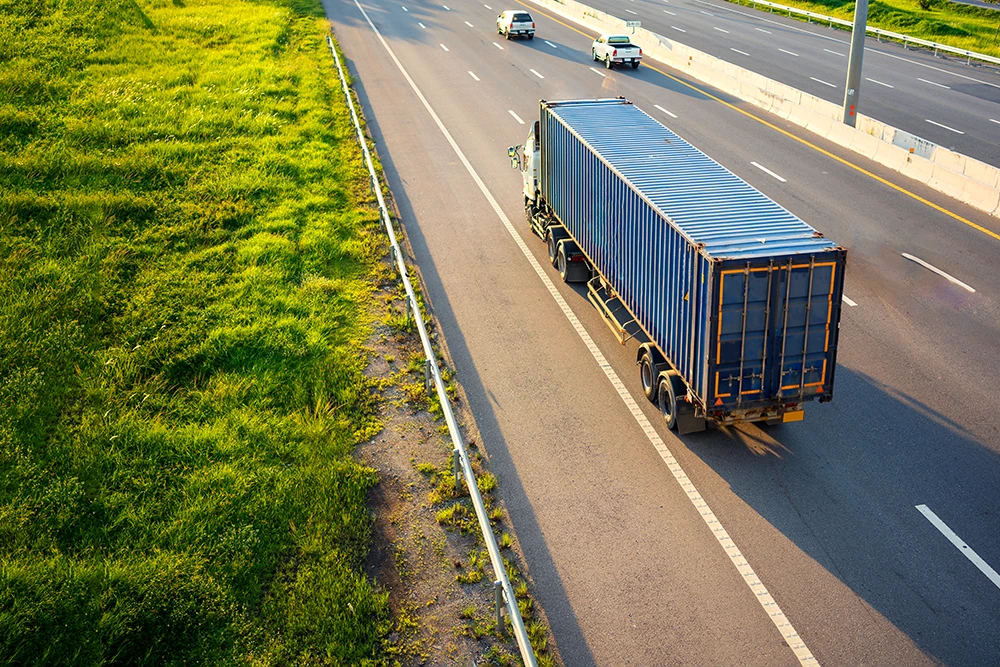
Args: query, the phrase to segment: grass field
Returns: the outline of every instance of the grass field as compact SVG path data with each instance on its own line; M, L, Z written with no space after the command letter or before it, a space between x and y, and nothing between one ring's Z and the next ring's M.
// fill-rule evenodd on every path
M994 9L959 4L945 0L870 0L868 25L918 38L936 42L989 55L1000 57L1000 39L997 35L997 30L1000 25L1000 4L996 4ZM855 2L851 0L774 0L781 4L847 20L853 21ZM738 4L751 5L750 0L735 0Z
M385 595L370 585L361 568L371 538L366 498L376 473L352 461L351 450L378 430L362 346L372 327L367 304L379 276L384 248L343 99L337 90L318 0L0 0L0 407L0 664L365 664L379 661L390 623Z

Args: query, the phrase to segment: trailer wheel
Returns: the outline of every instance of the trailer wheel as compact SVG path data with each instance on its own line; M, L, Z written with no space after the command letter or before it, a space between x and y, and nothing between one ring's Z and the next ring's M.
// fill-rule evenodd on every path
M644 394L649 401L655 403L657 400L657 386L656 375L651 356L648 351L643 354L643 356L639 363L641 381Z
M675 429L677 424L678 411L688 406L680 406L680 399L685 383L675 371L668 371L660 376L657 394L657 401L666 424L669 429Z

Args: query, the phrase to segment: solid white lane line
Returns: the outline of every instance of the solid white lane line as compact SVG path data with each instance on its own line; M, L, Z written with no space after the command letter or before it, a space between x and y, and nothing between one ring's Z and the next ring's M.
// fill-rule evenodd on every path
M824 48L823 51L842 57L846 57L846 54L845 54L828 49Z
M654 107L657 109L673 118L677 118L677 115L673 113L659 105L654 104Z
M735 48L730 47L730 50L745 56L750 56L750 54Z
M790 55L794 57L799 57L799 54L780 48L778 50L783 53Z
M505 48L498 43L493 41L493 45L499 49L502 50Z
M426 29L426 27L422 22L418 22L418 24L422 29Z
M996 586L1000 589L1000 575L988 564L966 543L959 537L931 510L925 505L918 505L914 507L936 528L964 555Z
M843 300L848 306L852 307L856 307L858 304L851 299L846 296L847 295L842 295Z
M946 89L951 89L949 86L917 77L917 80L925 83Z
M873 83L886 87L890 88L891 89L895 87L891 85L877 80L876 80L866 77L866 80Z
M525 124L523 120L512 110L508 110L508 112L519 124L523 125Z
M814 77L808 77L812 80L821 84L831 87L836 88L836 86L835 85L819 79Z
M602 77L602 78L606 76L604 73L598 70L593 67L589 67L590 70Z
M670 27L675 30L684 33L686 33L686 30L683 29L676 26L671 25Z
M448 52L449 50L447 46L442 43L438 45L445 51Z
M802 665L808 667L819 665L817 661L728 533L647 418L620 378L556 287L486 185L446 127L400 62L359 2L355 0L355 4L409 85L423 105L532 268L613 386L621 399L704 522L741 576L753 595Z
M751 164L766 173L783 183L788 181L787 180L769 169L761 165L755 161L752 161Z
M634 15L638 15L638 13L634 11L627 9L624 10L629 13Z
M964 132L948 126L929 119L925 119L925 121L936 126L946 129L955 133L964 135L966 133Z
M467 21L464 21L464 22L468 27L473 28L474 28L473 24Z
M480 78L473 73L472 71L468 71L468 73L476 82L480 81Z
M673 12L668 10L663 10L663 12L667 14L672 16L676 16L676 13Z
M717 27L713 26L713 29L720 32L727 34L729 34L731 33L727 30Z
M541 79L544 79L545 77L533 69L529 69L529 71Z
M756 30L767 34L774 34L770 31L758 27L754 29Z
M965 289L970 292L974 293L977 291L970 286L919 258L907 253L901 253L902 257L917 263L921 265L951 282Z
M545 40L545 44L555 49L556 48L558 48L557 45L549 41Z

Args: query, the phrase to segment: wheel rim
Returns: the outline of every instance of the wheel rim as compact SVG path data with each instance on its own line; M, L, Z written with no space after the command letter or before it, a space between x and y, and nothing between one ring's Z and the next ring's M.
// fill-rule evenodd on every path
M561 276L565 278L566 274L566 268L567 264L564 250L560 250L557 255L558 267Z
M652 368L648 356L644 357L640 368L641 380L645 394L649 396L653 394L654 384L652 374Z
M666 381L660 383L658 401L660 410L665 422L668 426L672 426L673 420L674 419L673 408L669 390L666 383Z

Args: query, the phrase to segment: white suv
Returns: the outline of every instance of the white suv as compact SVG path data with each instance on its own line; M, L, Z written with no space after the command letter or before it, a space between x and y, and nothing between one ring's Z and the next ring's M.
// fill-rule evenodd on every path
M529 39L533 39L535 32L535 24L532 17L526 12L522 10L505 10L497 17L496 24L498 34L504 34L508 40L515 36L523 36Z

